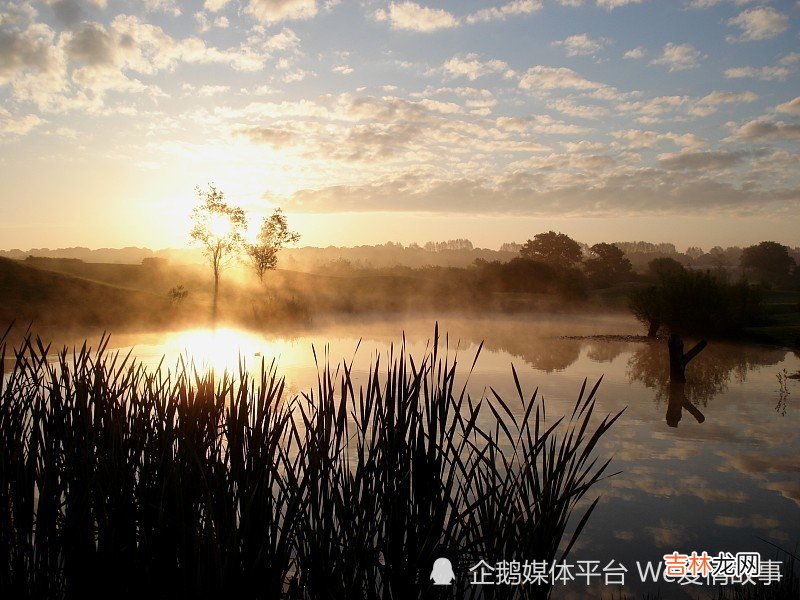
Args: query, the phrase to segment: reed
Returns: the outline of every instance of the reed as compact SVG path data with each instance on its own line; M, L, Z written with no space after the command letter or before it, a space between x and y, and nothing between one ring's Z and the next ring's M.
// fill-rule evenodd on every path
M187 359L170 368L146 369L130 357L109 351L106 336L94 350L88 346L56 352L32 335L14 350L1 339L0 406L0 596L7 598L79 598L108 592L119 598L260 598L264 599L478 597L463 568L480 560L562 560L570 551L596 505L583 499L606 475L609 462L597 459L597 443L621 414L594 419L597 387L583 386L571 414L551 421L537 392L526 396L513 369L517 397L507 401L494 391L477 399L457 384L457 363L437 332L427 354L414 359L402 345L374 361L364 383L357 385L351 364L319 359L316 388L290 397L274 362L249 372L242 363L236 374L201 372ZM451 559L460 577L443 593L428 581L432 562L441 555ZM548 587L512 588L526 598L548 598ZM504 597L502 588L483 589L483 597Z

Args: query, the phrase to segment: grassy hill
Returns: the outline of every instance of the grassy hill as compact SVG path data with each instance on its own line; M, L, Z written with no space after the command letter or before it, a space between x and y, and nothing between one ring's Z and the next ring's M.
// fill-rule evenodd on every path
M6 324L14 320L22 324L33 321L38 325L66 327L102 327L125 324L155 325L164 322L168 315L170 307L167 297L136 290L126 289L65 274L33 268L21 262L0 257L0 323Z

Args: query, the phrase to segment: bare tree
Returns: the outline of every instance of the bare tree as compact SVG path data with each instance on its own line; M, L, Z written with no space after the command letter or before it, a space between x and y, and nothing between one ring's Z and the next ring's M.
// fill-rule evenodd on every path
M277 208L270 216L264 218L255 242L245 244L245 250L250 260L251 265L262 284L264 276L268 270L276 269L278 253L285 245L297 242L300 238L300 234L289 230L287 220L281 209Z
M238 207L229 205L225 200L223 192L217 189L212 183L207 190L195 188L200 202L194 209L192 213L193 226L190 232L191 240L200 246L212 269L214 281L214 288L212 314L217 316L219 286L222 270L229 266L243 245L243 233L247 225L244 211Z

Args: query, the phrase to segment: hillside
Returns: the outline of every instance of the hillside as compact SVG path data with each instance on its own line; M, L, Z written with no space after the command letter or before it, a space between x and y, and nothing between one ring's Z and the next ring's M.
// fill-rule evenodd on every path
M164 297L145 292L121 288L69 275L34 268L14 260L0 258L0 323L6 324L14 320L21 324L34 321L37 325L56 326L61 328L94 326L101 327L125 324L155 325L164 322L169 315L169 301Z

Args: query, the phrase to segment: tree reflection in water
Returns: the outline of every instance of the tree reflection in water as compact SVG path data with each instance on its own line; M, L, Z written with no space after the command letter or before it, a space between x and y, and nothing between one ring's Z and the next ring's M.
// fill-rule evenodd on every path
M652 342L639 345L629 359L626 370L629 381L638 382L655 391L655 401L657 405L667 402L666 420L669 426L676 427L682 416L682 410L687 409L700 424L706 419L697 407L705 407L712 398L726 390L731 378L738 383L744 382L748 372L759 367L775 365L784 360L787 350L759 346L712 343L687 367L687 383L670 383L668 350L664 342Z

